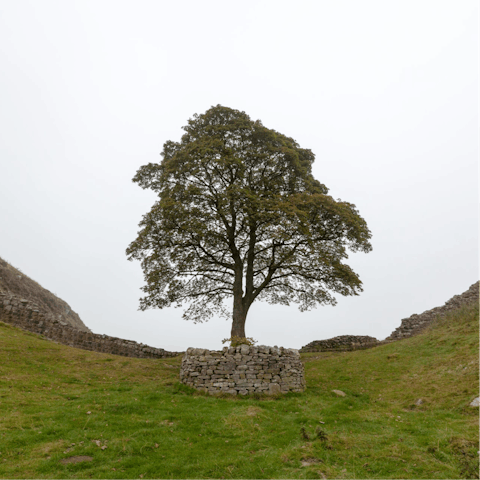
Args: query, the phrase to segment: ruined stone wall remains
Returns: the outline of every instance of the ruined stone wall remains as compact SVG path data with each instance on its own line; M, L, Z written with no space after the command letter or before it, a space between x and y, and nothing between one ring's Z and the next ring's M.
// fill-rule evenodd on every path
M145 358L162 358L180 355L176 352L169 352L162 349L123 339L79 330L56 318L52 315L40 311L37 304L7 292L0 291L0 321L14 325L28 331L40 334L46 338L62 344L87 350L113 354L130 357Z
M194 388L213 394L223 392L235 395L245 395L253 393L263 393L269 395L291 392L301 392L305 390L304 368L297 350L275 347L242 345L237 347L226 347L221 351L212 351L201 349L188 348L184 355L181 366L180 377L181 382Z
M302 347L300 351L301 353L312 352L321 352L336 351L334 352L349 351L370 348L375 346L378 344L378 340L374 337L366 336L342 335L330 339L314 341Z
M438 317L442 317L449 312L457 309L465 305L479 302L479 292L480 282L475 282L467 291L460 295L456 295L446 302L444 306L431 309L420 314L415 314L405 319L402 319L401 324L385 341L394 341L413 336L419 333L429 325Z

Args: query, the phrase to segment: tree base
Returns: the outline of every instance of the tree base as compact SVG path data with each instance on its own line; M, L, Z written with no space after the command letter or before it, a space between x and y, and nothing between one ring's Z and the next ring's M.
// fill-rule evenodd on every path
M226 347L221 351L211 351L203 349L188 348L182 360L180 375L181 382L196 389L212 394L225 393L233 395L245 395L256 393L271 395L276 395L291 392L303 392L306 388L304 372L304 368L297 350L280 347L256 346L241 345L237 347Z

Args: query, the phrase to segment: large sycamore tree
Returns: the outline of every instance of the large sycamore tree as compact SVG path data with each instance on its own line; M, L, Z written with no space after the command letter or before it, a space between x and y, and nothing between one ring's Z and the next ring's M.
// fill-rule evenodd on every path
M353 204L334 199L328 195L328 189L312 176L313 152L299 147L295 140L266 127L259 121L252 121L246 113L218 105L189 120L180 142L167 141L164 145L161 163L151 163L140 168L132 180L143 188L153 190L159 198L141 222L138 236L127 249L128 259L140 259L146 284L142 289L146 294L140 301L140 310L189 304L183 315L185 319L201 322L218 313L233 318L231 336L244 338L247 313L255 299L283 305L298 304L301 312L320 305L337 303L331 293L356 296L362 289L362 284L357 274L346 264L347 250L369 252L371 235L366 223ZM225 302L230 297L234 302Z

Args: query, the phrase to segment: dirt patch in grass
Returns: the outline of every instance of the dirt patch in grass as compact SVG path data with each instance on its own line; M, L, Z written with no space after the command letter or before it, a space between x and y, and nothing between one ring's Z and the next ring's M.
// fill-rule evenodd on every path
M93 461L93 457L87 456L73 456L71 457L70 457L63 459L60 460L60 463L64 464L77 463L88 461Z
M249 406L245 412L246 415L250 417L255 417L262 412L262 409L258 407L254 406Z
M59 451L63 450L66 446L66 442L63 440L57 440L55 441L43 443L32 449L32 455L37 456L46 456Z

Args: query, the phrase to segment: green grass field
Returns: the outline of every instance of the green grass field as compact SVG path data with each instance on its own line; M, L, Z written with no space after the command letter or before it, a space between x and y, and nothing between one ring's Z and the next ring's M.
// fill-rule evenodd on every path
M368 350L347 353L302 355L306 368L307 392L275 398L226 398L201 395L177 383L181 357L162 360L134 359L85 351L59 345L0 322L0 478L428 478L478 478L478 409L467 406L478 393L478 305L455 312L419 336ZM76 463L64 463L81 456L92 458ZM344 390L346 397L336 397L332 389Z

